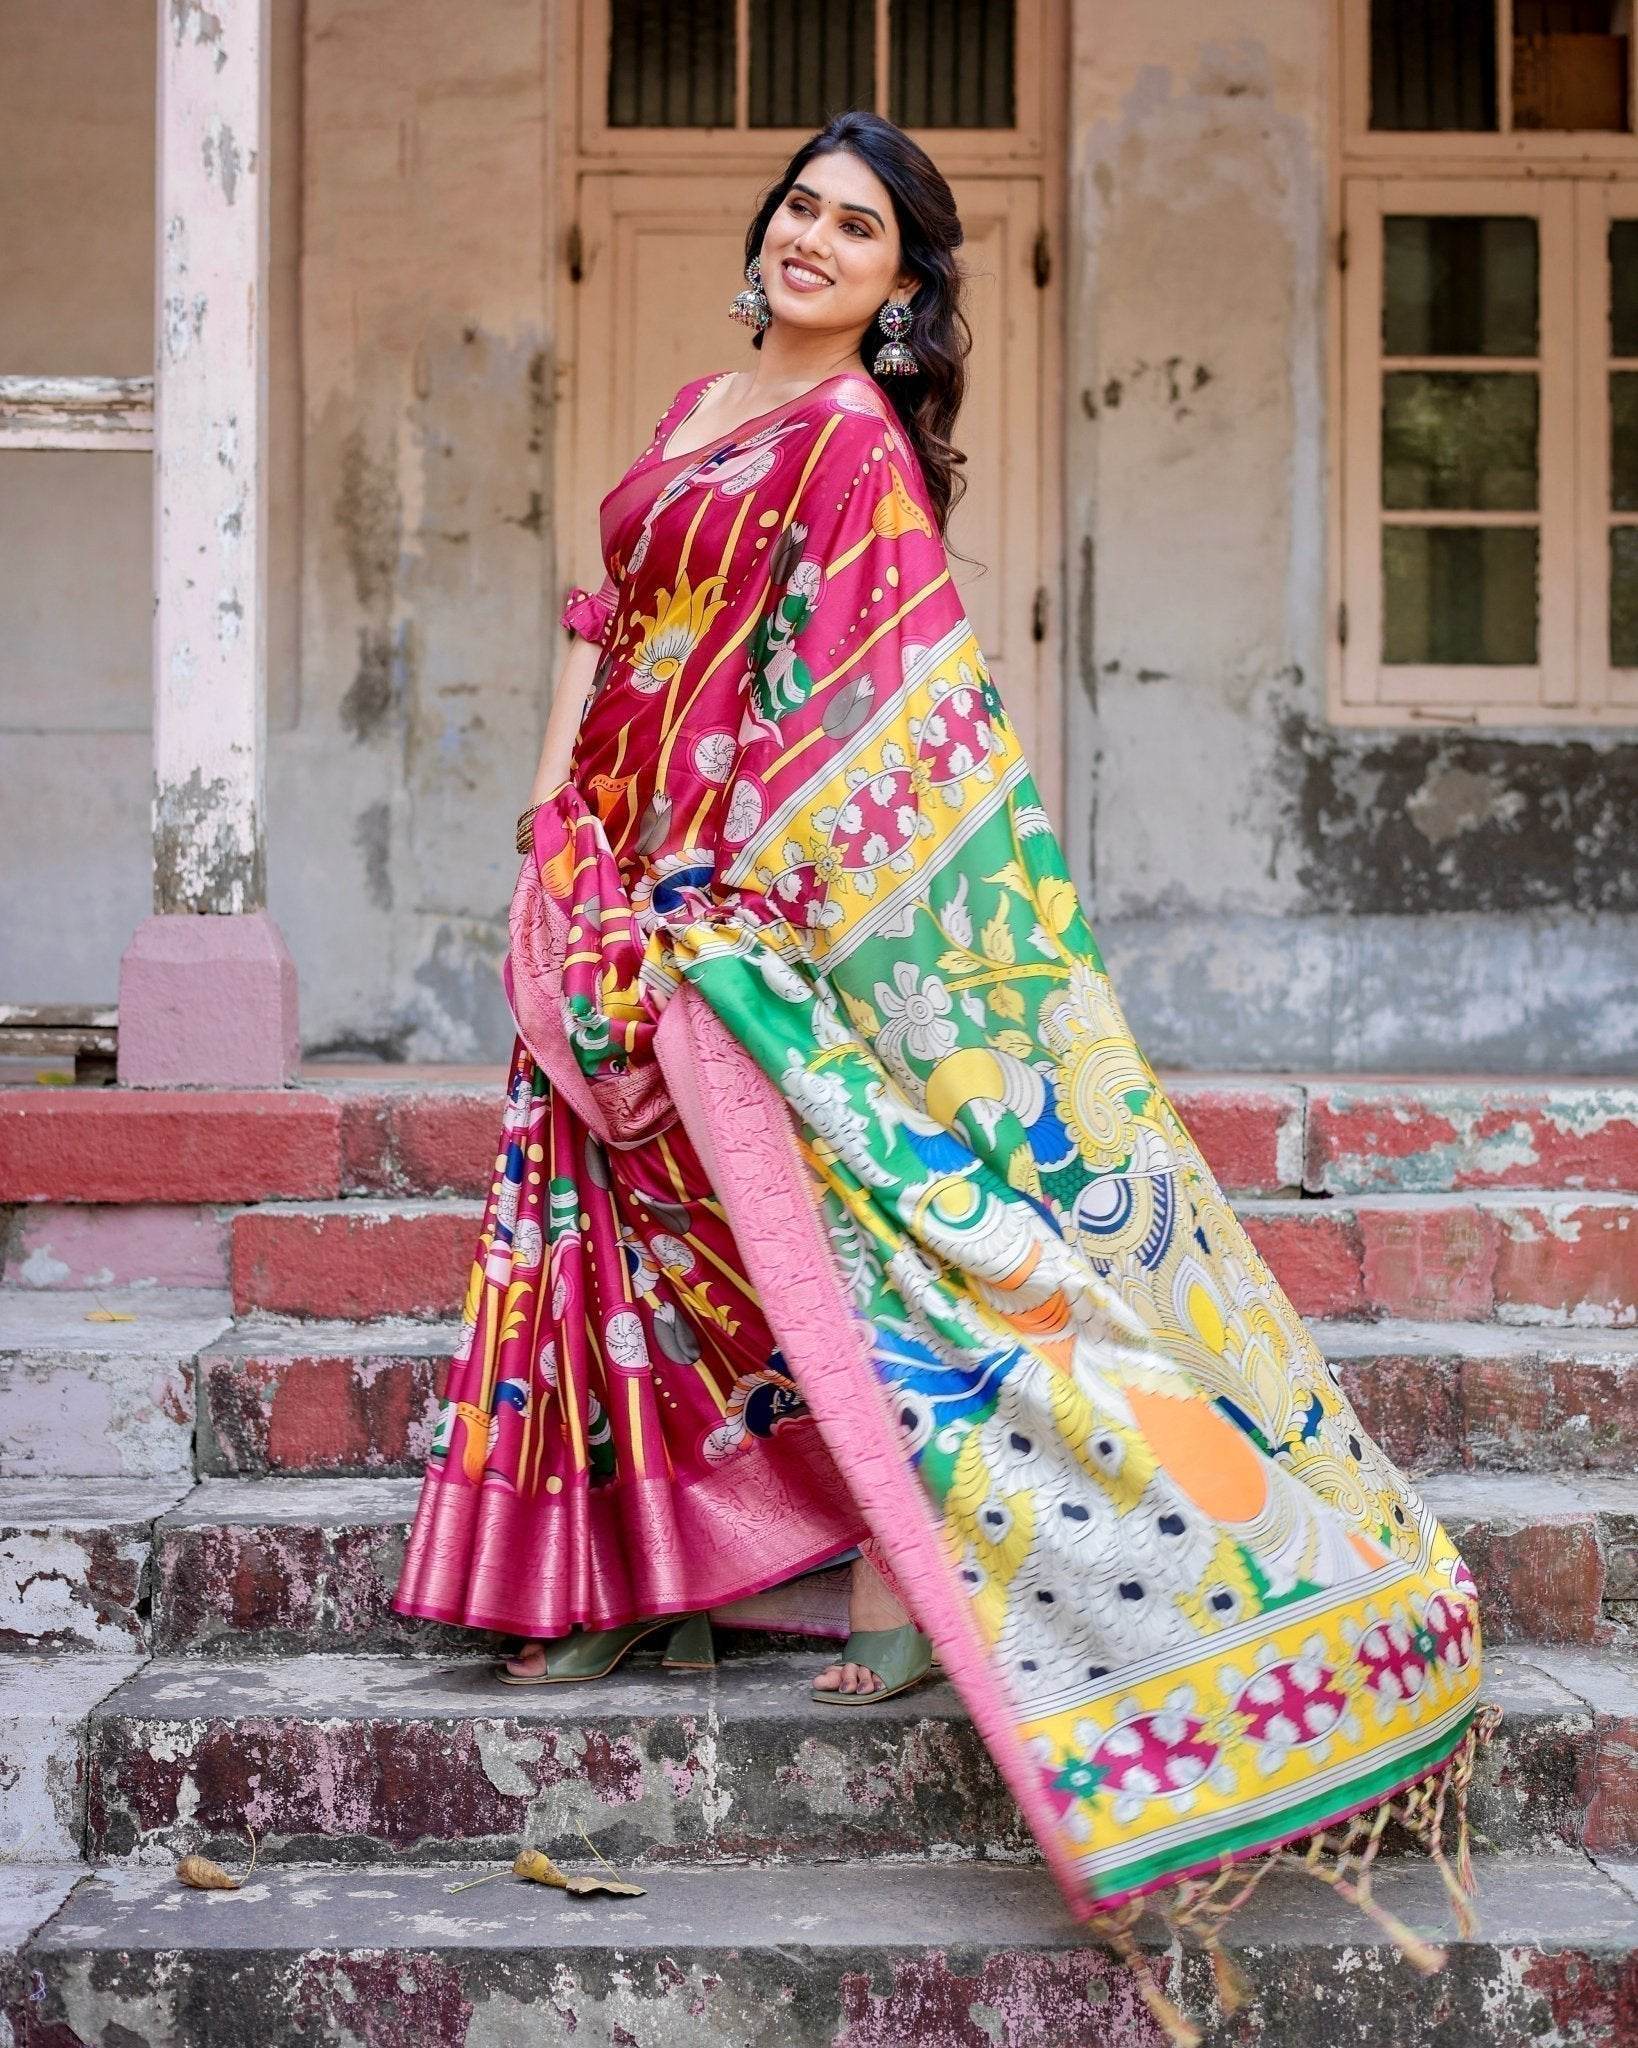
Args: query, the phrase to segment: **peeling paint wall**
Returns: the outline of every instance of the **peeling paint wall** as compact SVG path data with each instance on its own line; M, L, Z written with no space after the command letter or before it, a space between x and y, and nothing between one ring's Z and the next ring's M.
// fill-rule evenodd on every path
M1066 412L1072 590L1081 629L1068 694L1072 846L1134 1025L1153 1057L1181 1065L1622 1069L1638 1048L1638 745L1618 736L1340 730L1325 717L1325 436L1329 11L1306 0L1155 0L1142 7L1110 3L1073 9L1070 346Z
M1624 1071L1638 1039L1638 745L1595 734L1337 730L1324 711L1328 10L1305 0L1099 0L1071 8L1067 378L1060 408L1073 643L1067 685L1071 850L1134 1025L1154 1058L1180 1066ZM496 975L515 860L509 845L560 650L551 601L548 63L541 0L294 0L275 9L273 556L268 779L268 898L298 960L307 1048L415 1059L499 1058L510 1036ZM10 829L0 937L0 996L109 999L119 952L148 903L147 464L135 455L0 456L0 806ZM152 10L92 0L39 12L0 72L0 240L18 256L0 306L0 369L131 372L150 358Z
M558 647L541 626L548 577L544 301L543 11L536 0L495 0L456 10L433 0L307 0L302 322L305 443L300 721L273 750L269 839L271 906L298 960L307 1047L415 1059L503 1056L510 1030L496 971L515 866L510 823L526 795Z

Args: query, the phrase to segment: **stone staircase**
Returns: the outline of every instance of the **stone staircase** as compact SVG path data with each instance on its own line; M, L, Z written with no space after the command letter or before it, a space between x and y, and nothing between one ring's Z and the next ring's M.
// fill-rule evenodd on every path
M716 1674L663 1673L641 1659L597 1687L507 1691L488 1675L497 1640L396 1617L389 1606L498 1126L499 1079L316 1082L269 1095L0 1092L0 1683L0 2038L37 2048L327 2040L383 2047L535 2041L869 2048L1127 2048L1161 2039L1122 1964L1078 1934L949 1686L843 1712L807 1701L815 1646L729 1629ZM1256 2002L1224 2017L1206 1959L1149 1942L1156 1972L1216 2043L1422 2048L1638 2042L1638 1092L1594 1083L1177 1081L1179 1107L1374 1432L1422 1483L1479 1579L1490 1645L1487 1692L1503 1714L1472 1791L1482 1927L1432 1980L1415 1977L1370 1923L1296 1873L1267 1881L1230 1932ZM649 1888L642 1899L576 1899L508 1879L452 1893L529 1842L584 1868L589 1842ZM1377 1889L1401 1917L1443 1939L1450 1915L1435 1872L1389 1848ZM174 1858L198 1850L242 1870L253 1829L259 1866L243 1892L192 1893L174 1880ZM841 1627L840 1575L818 1589Z

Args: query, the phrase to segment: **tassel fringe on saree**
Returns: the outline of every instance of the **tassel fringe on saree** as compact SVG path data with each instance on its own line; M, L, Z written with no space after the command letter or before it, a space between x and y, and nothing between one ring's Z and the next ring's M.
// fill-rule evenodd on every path
M1440 1957L1372 1900L1370 1865L1389 1820L1401 1821L1439 1863L1466 1926L1465 1791L1484 1721L1474 1585L1445 1532L1370 1439L1135 1044L953 582L914 455L871 380L838 376L709 447L667 459L664 439L709 381L686 385L601 511L607 581L565 616L604 649L568 780L539 812L514 901L506 979L519 1031L496 1178L396 1605L401 1611L540 1635L734 1599L874 1538L1026 1815L1074 1911L1136 1960L1131 1927L1148 1906L1215 1951L1222 1997L1236 1997L1218 1929L1269 1867L1296 1863L1377 1918L1423 1968ZM1147 1990L1179 2040L1188 2023Z

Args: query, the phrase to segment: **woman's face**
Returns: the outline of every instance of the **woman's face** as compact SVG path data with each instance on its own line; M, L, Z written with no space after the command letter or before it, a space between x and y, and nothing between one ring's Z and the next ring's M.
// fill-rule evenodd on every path
M870 167L850 151L837 150L809 159L769 221L760 252L762 284L774 320L815 332L860 338L890 294L908 301L915 279L900 270L901 244L890 193Z

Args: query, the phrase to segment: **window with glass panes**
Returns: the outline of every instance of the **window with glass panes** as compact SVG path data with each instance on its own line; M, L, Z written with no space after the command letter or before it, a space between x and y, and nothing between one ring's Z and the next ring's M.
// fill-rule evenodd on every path
M1333 709L1346 723L1625 724L1638 719L1638 144L1634 138L1632 0L1341 0L1344 90L1337 253L1341 271L1335 646Z
M609 129L812 130L834 113L856 108L877 110L910 129L1011 129L1015 120L1016 5L1008 0L763 0L609 0L606 122Z

